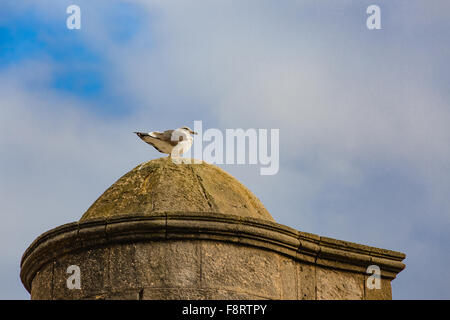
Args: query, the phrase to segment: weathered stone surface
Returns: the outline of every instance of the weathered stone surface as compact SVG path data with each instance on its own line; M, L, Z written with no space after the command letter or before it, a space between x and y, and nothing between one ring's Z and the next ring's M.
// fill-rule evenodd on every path
M143 293L143 289L141 290L126 290L118 292L113 292L106 295L101 299L108 300L141 300L142 298Z
M245 292L239 292L231 290L221 289L209 289L205 292L207 292L207 299L210 300L265 300L269 298L265 297Z
M216 166L208 165L201 166L195 165L193 167L195 174L205 193L207 199L212 211L242 216L243 217L251 217L273 221L272 217L259 200L249 190L233 177Z
M134 231L142 233L147 229L139 224L139 220L120 218L127 228L115 228L125 231L122 238L111 238L115 234L103 232L104 228L98 229L107 239L103 239L97 234L83 233L88 247L79 250L78 244L73 252L67 253L67 248L61 251L64 255L59 255L58 241L54 240L49 236L48 243L44 242L47 251L37 250L38 253L48 252L54 244L55 250L50 253L48 262L41 266L31 285L33 299L136 299L136 292L139 299L144 298L143 289L158 289L153 296L158 297L166 291L171 297L182 291L174 289L189 289L181 295L194 295L193 290L198 290L199 299L241 299L245 297L256 299L391 299L390 278L383 278L383 290L368 292L365 287L366 274L351 266L345 269L333 260L325 261L329 268L319 264L326 256L312 264L304 261L295 252L290 254L296 244L283 234L279 236L275 234L276 226L267 233L267 226L263 225L261 230L257 230L257 221L252 222L251 228L235 227L236 220L231 219L222 223L223 216L214 217L201 217L183 226L183 219L178 219L177 225L171 226L171 237L136 237ZM67 289L66 281L69 276L66 272L69 265L78 265L81 270L82 290ZM345 259L351 264L354 256L339 252L340 248L336 247L331 251L334 257ZM160 233L156 227L169 228L162 223L148 225L150 232ZM67 243L67 237L57 231L57 238ZM89 246L95 243L96 238L100 245L97 249ZM210 231L218 235L212 238L207 235ZM304 238L300 246L306 248ZM310 252L319 251L311 247ZM104 246L105 242L116 241ZM30 267L35 268L37 260ZM395 267L395 261L388 266ZM38 293L38 286L43 290Z
M182 300L180 299L187 300L204 300L208 299L209 293L208 295L208 290L204 289L194 288L145 288L143 292L143 300Z
M297 284L298 291L297 295L299 300L316 300L316 266L300 262L296 263L298 286Z
M98 295L109 291L108 284L108 276L109 248L96 248L60 257L56 259L55 258L53 280L53 299L80 299L84 297ZM80 269L81 289L69 289L67 286L67 280L71 274L67 272L67 268L72 265L77 265Z
M367 285L367 280L369 276L370 275L365 275L364 278L364 299L367 300L391 300L392 296L391 281L387 279L381 279L381 288L379 289L373 288L375 289L369 289Z
M232 290L220 289L189 288L145 288L143 292L142 300L177 300L181 299L190 300L256 300L267 299L260 296L242 292L237 292Z
M83 216L80 221L98 218L111 217L126 214L136 214L149 215L159 212L215 212L269 220L274 221L262 204L249 190L233 177L217 167L204 162L200 164L175 164L168 158L161 158L141 164L126 174L103 193L87 211Z
M280 298L284 300L294 300L298 299L298 291L297 284L298 286L297 275L297 266L296 262L292 259L283 256L279 256L279 272L280 280L281 296Z
M241 245L204 241L201 246L202 256L202 263L201 274L202 280L201 284L202 288L218 288L251 294L274 299L280 299L281 295L279 276L278 262L279 256L275 253Z
M38 271L32 283L31 296L31 300L51 300L53 292L53 262L51 262L46 265L42 267L40 271Z
M318 267L316 267L316 292L318 300L362 300L364 295L364 276L361 274L353 273Z
M109 286L112 291L120 291L136 289L140 287L138 280L138 271L135 258L136 252L136 245L132 243L133 244L121 244L112 246L109 248L108 269L108 274Z
M277 224L256 197L235 179L217 167L208 164L176 165L165 157L142 164L123 176L102 195L88 210L79 222L64 225L47 232L34 241L24 254L21 263L21 279L33 299L295 299L392 299L390 282L404 267L404 254L310 234ZM364 285L368 276L365 272L368 264L376 264L381 268L383 277L381 290L370 290ZM67 267L71 265L78 265L81 271L81 290L67 288Z
M145 287L200 287L200 243L196 241L188 241L174 241L160 242L140 243L136 245L136 263L140 271L139 278L140 285L144 284Z

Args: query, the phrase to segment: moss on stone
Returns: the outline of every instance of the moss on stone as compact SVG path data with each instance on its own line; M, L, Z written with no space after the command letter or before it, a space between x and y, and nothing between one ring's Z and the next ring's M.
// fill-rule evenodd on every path
M82 217L80 221L99 218L107 218L127 214L150 215L163 212L214 212L275 221L259 200L249 190L233 177L216 166L203 162L199 164L175 164L167 157L149 161L138 166L123 176L100 196Z

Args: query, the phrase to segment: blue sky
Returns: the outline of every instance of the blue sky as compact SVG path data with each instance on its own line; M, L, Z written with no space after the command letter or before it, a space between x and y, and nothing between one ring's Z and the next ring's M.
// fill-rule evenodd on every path
M139 163L162 155L140 143L131 133L137 130L163 130L184 125L192 126L194 120L202 120L204 128L280 128L280 172L274 176L260 176L256 166L222 165L258 196L278 222L303 231L407 253L406 268L392 284L395 299L450 298L450 279L448 275L450 232L450 126L450 82L449 5L442 1L283 1L165 1L123 0L105 1L7 0L0 3L0 91L1 103L0 132L0 213L3 222L0 228L0 299L25 299L29 297L19 280L19 264L22 253L38 235L61 224L77 220L97 197L118 178ZM369 31L366 27L366 9L371 3L381 6L382 30ZM68 30L66 8L71 4L79 4L82 14L82 30Z

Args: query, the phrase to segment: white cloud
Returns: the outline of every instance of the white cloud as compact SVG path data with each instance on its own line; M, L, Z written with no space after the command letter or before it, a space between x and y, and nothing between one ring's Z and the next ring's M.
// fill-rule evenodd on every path
M293 2L281 7L269 1L247 2L209 2L129 1L141 5L151 11L152 20L145 20L136 36L124 45L112 37L105 3L80 3L84 17L83 36L88 46L104 55L114 68L108 72L110 86L138 102L131 115L123 119L107 120L90 112L88 102L69 97L48 88L48 82L55 67L51 61L28 62L0 73L0 95L2 99L2 116L0 120L0 145L7 155L1 158L2 174L0 212L8 212L2 232L2 242L13 239L23 247L42 231L80 217L83 212L108 185L138 162L150 158L149 150L136 143L131 132L137 129L164 129L203 119L205 128L215 126L223 128L280 128L282 165L276 177L260 177L256 168L225 167L253 190L279 221L302 230L377 245L377 241L392 249L408 248L412 254L422 254L424 250L408 247L408 243L424 225L428 231L440 230L449 223L450 155L450 110L448 101L435 85L437 69L443 61L439 48L422 50L414 43L403 39L404 32L412 33L425 25L444 23L433 4L423 15L407 10L408 14L390 11L388 23L406 26L406 19L411 29L374 34L358 27L357 11L347 3L344 9ZM388 168L424 192L424 199L411 199L411 207L399 205L405 198L389 200L389 204L399 206L403 211L394 213L394 207L368 207L359 213L362 200L353 198L359 189L371 190L373 168ZM40 1L39 9L52 20L60 14L55 8L47 10ZM369 206L385 200L386 190L369 198ZM319 202L336 204L336 213L327 208L317 212ZM3 253L10 258L17 257L17 248L2 247ZM418 201L429 210L426 215L414 208ZM383 176L388 190L395 191L387 177Z

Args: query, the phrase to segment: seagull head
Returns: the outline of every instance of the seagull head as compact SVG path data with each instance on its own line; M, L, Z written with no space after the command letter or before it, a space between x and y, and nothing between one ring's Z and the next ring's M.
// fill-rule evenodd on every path
M181 128L181 129L186 131L190 133L192 135L197 135L197 132L195 132L188 127L186 126L182 127Z

